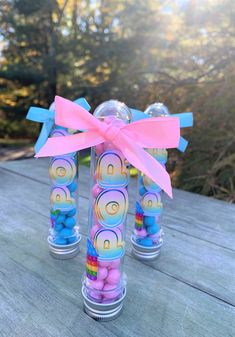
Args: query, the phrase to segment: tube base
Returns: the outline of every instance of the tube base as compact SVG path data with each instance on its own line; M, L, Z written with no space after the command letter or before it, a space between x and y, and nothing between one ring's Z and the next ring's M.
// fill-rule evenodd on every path
M139 260L153 260L157 258L159 256L161 249L162 243L163 245L163 240L161 240L161 241L158 245L150 247L146 247L138 244L134 241L133 236L131 237L132 247L132 255L138 259Z
M62 260L74 258L79 253L80 247L81 235L79 235L78 240L74 243L67 245L63 245L53 244L50 240L48 237L48 241L50 253L53 258Z
M85 313L94 319L100 321L109 321L117 318L121 313L122 312L124 299L126 295L126 288L124 288L123 294L121 298L120 298L116 301L112 303L98 303L93 301L86 296L85 292L85 288L83 285L82 289L82 293L84 301L84 309Z

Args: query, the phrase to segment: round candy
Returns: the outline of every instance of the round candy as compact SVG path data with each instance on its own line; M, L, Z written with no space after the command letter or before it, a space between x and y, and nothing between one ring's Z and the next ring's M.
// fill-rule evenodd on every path
M102 298L102 294L101 296L100 292L93 290L89 290L87 293L89 297L92 297L90 298L98 302L101 302Z
M76 222L74 218L72 217L67 217L64 222L64 223L66 227L71 229L72 228L75 226Z
M58 215L55 221L57 223L55 224L60 224L64 222L65 219L65 215Z
M154 234L156 234L160 229L160 228L157 224L153 224L155 225L149 226L147 228L147 233L151 235Z
M70 191L71 192L75 192L77 188L77 184L74 180L68 187L68 188Z
M73 233L72 229L66 228L65 228L61 230L59 234L61 236L59 237L66 238L70 237L74 234Z
M104 299L114 300L115 299L120 295L120 290L115 289L113 285L107 283L107 284L104 285L103 291L103 295Z
M121 274L119 270L117 269L110 269L108 275L107 279L106 277L106 282L113 285L119 283L121 278Z
M155 224L155 217L153 216L144 216L143 221L144 225L147 226L151 226Z
M153 244L152 240L149 238L147 237L143 239L138 239L137 242L141 245L148 247L151 247Z
M135 234L139 237L143 237L143 238L147 236L147 232L145 228L144 228L140 230L135 230Z
M74 216L76 213L76 208L74 208L68 212L67 215L70 217Z
M97 280L93 281L89 280L89 287L90 287L97 290L102 290L104 286L104 282L101 280Z
M56 237L54 241L55 244L62 245L66 245L67 243L66 239L64 239L60 237Z
M59 232L65 227L61 224L55 224L54 229L55 231Z
M97 276L98 280L104 280L108 275L108 269L104 267L99 267L98 270L98 274Z
M68 238L67 239L68 244L70 244L74 243L78 240L76 235L75 235L73 236L72 236Z

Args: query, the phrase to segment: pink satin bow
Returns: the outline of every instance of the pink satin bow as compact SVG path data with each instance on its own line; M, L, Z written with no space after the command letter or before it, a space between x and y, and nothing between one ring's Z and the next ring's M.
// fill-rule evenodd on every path
M97 119L87 111L80 106L70 101L59 96L55 96L55 124L68 128L87 131L82 133L61 137L57 137L49 138L46 143L35 156L40 157L55 156L73 152L100 144L107 141L112 142L116 148L120 150L128 161L139 170L141 171L151 179L158 185L172 198L172 191L170 178L167 172L160 163L142 148L174 148L179 145L180 129L179 118L172 117L162 118L153 118L141 120L129 124L111 123L108 124Z

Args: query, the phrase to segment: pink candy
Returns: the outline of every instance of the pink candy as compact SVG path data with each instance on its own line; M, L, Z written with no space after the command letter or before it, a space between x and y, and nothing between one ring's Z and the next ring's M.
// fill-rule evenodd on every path
M114 285L118 284L119 283L121 278L121 274L119 270L117 269L110 269L108 275L108 276L105 281L109 284Z
M106 278L108 275L108 269L104 267L99 267L98 270L98 277L97 275L98 280L102 280L106 279Z
M142 228L144 229L139 230L135 230L135 234L140 237L144 237L143 238L147 236L147 232L146 229Z
M104 286L104 282L100 280L96 280L94 281L89 280L88 286L94 289L98 290L102 290Z
M114 285L106 284L105 285L103 289L103 295L104 299L111 300L113 300L117 298L120 294L120 290L115 290L113 286Z

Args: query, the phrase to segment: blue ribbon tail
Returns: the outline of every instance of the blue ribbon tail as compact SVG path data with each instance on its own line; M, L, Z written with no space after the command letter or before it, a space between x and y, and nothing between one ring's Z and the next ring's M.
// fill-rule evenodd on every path
M131 108L130 110L132 114L132 118L131 120L132 122L144 119L149 118L149 116L143 112L139 110L135 109L133 109Z
M180 138L179 146L177 148L179 151L184 152L186 149L188 145L188 142L185 138L181 137Z
M83 107L85 110L90 111L91 107L85 98L79 98L73 101L73 102Z
M173 114L169 115L173 117L178 117L180 120L180 128L190 127L193 126L193 113L191 112L184 112L186 113Z
M30 107L30 108L27 114L26 119L37 122L43 123L47 121L49 119L54 119L54 111L51 111L47 109L36 107Z
M35 153L38 153L40 149L44 146L47 141L48 138L50 134L54 124L54 122L53 120L49 120L43 124L42 128L37 141L34 147Z

